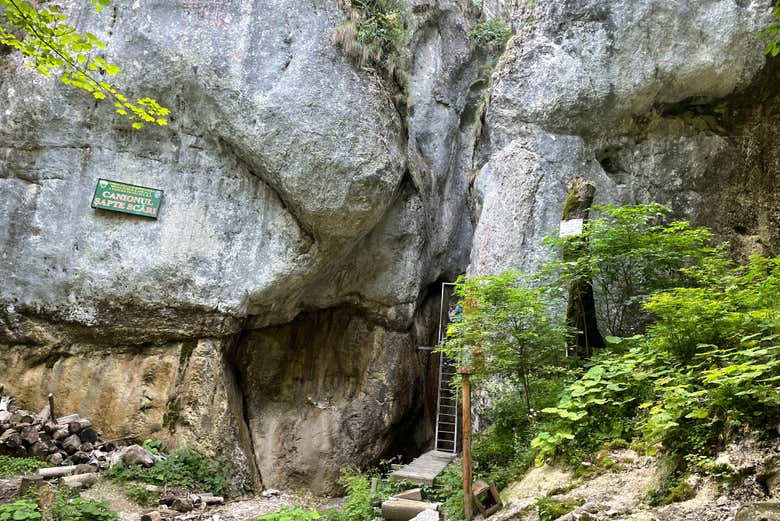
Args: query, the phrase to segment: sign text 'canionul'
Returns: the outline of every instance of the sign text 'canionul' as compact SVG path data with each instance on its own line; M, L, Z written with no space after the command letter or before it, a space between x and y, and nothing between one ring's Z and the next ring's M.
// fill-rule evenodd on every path
M95 191L92 202L92 208L114 211L149 217L156 219L163 196L163 190L139 186L103 179L99 179Z

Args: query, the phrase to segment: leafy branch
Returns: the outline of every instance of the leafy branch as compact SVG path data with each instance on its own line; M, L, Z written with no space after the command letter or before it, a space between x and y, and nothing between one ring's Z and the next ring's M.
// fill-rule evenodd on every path
M67 19L58 5L36 6L26 0L0 0L0 5L4 10L4 21L0 21L0 43L18 51L28 59L27 66L47 77L58 76L63 84L89 92L97 100L113 99L116 113L129 119L135 129L143 128L146 122L162 126L167 125L167 115L171 112L152 98L146 97L132 101L109 82L101 80L98 76L114 76L121 70L119 66L103 58L92 55L93 51L105 49L106 44L92 33L79 31L67 23ZM110 4L110 0L90 0L98 13Z
M767 39L768 41L765 47L765 53L774 57L780 54L780 0L776 0L775 4L772 11L775 21L757 35L759 39Z

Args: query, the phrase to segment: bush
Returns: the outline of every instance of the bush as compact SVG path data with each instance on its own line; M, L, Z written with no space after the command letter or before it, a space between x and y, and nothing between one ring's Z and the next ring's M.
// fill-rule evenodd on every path
M0 455L0 478L6 478L25 474L36 471L41 468L50 466L46 462L33 458L20 457L4 456Z
M443 508L449 520L454 521L463 521L465 518L465 510L463 490L463 484L462 469L459 464L450 464L444 470L436 479L433 487L431 487L427 494L427 499L434 501L443 503Z
M74 496L68 491L60 491L55 497L54 504L52 508L53 521L118 521L118 515L110 510L107 503L89 500Z
M149 491L146 486L140 485L134 485L129 487L124 491L128 499L141 506L149 508L159 505L161 495L159 491Z
M478 48L490 51L502 50L512 33L512 30L506 21L498 19L493 19L480 22L470 31L469 36Z
M277 512L266 514L255 519L262 521L311 521L320 519L320 514L315 510L305 510L300 508L284 507Z
M538 451L538 462L555 454L590 449L607 440L641 435L646 444L661 442L681 459L687 454L706 454L724 442L729 433L748 427L761 429L776 424L780 417L780 344L780 258L770 259L755 257L746 266L732 267L720 261L704 263L701 267L688 269L688 273L706 285L704 289L680 288L651 296L645 307L658 318L645 335L614 341L613 351L594 358L590 369L569 387L557 407L543 410L554 421L553 428L539 434L531 443Z
M366 474L360 472L355 468L348 468L342 470L341 476L338 483L346 489L346 497L342 507L342 521L369 521L381 515L377 508L372 505L371 478Z
M695 228L685 221L669 221L670 208L653 203L630 206L595 205L593 209L601 214L599 218L590 220L585 226L582 235L575 237L549 237L546 243L559 249L584 244L574 262L552 262L542 270L548 274L557 274L551 284L566 286L569 281L578 279L591 280L598 295L597 303L600 321L609 335L628 336L640 331L652 317L642 311L642 305L646 298L659 291L675 287L697 285L683 268L698 264L705 258L718 251L709 246L713 236L707 228Z
M230 473L225 463L217 460L208 458L190 449L180 449L171 453L166 460L158 462L154 466L147 468L138 465L128 466L118 464L106 472L106 476L118 482L134 481L165 486L177 486L200 489L221 496L226 495Z
M25 499L5 504L0 504L0 521L33 521L41 519L42 515L37 504L30 500Z
M576 508L580 504L575 500L557 500L553 499L548 496L544 496L536 499L536 506L540 517L540 521L553 521L567 514Z
M359 65L373 64L378 66L392 77L396 69L403 68L409 53L406 44L408 33L405 26L405 18L406 4L401 0L345 0L349 18L332 32L332 41L341 47L347 55L356 60Z

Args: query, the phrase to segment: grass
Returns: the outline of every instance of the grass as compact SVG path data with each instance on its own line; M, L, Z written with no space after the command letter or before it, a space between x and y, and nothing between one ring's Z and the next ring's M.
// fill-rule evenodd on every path
M5 456L0 456L0 478L8 478L22 475L37 471L38 469L50 466L48 463L34 458Z

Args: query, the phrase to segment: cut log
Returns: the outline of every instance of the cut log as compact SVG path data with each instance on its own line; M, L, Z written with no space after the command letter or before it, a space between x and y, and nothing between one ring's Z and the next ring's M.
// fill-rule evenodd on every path
M47 445L41 442L35 442L29 449L29 454L39 459L44 460L48 457L49 451Z
M207 505L220 504L224 504L224 497L220 496L216 496L209 494L201 494L194 496L195 502Z
M71 466L66 466L46 468L42 468L38 470L39 475L40 475L47 479L61 477L70 475L76 470L76 466L75 465Z
M25 411L20 412L18 410L14 415L16 416L15 423L20 424L30 425L34 423L35 419L33 415Z
M389 521L409 521L422 511L429 510L439 510L440 503L432 503L405 499L391 498L382 503L381 511L383 518Z
M68 438L69 434L67 428L61 428L57 430L52 434L52 438L56 441L61 442L67 438Z
M63 462L64 458L59 452L55 452L51 454L50 454L46 460L49 463L56 466L61 464Z
M18 498L21 488L21 479L16 478L14 479L0 479L0 504L11 502Z
M400 499L405 499L417 501L422 501L421 488L413 488L415 489L410 489L396 494L392 497Z
M57 424L61 426L66 426L70 423L79 419L80 419L80 415L76 414L72 414L70 415L64 416L57 419Z
M20 483L20 489L21 494L28 494L30 491L30 489L34 489L36 492L40 490L44 484L42 476L31 474L33 475L27 475L22 477Z
M69 454L73 454L79 451L82 444L79 438L76 434L72 434L72 435L65 439L62 443L62 448Z
M193 501L187 498L176 497L170 506L174 510L178 512L186 513L192 511L194 508Z
M44 424L48 421L49 421L51 415L50 413L50 409L49 405L45 405L41 411L36 415L36 422L39 423Z
M86 474L81 474L66 476L62 478L62 484L70 488L82 489L92 487L99 477L99 473L84 473Z
M9 429L3 433L0 437L0 445L3 445L9 449L18 449L22 447L22 439L18 431L13 429Z
M85 464L89 462L91 458L88 454L80 450L70 456L71 461L78 466L80 464Z
M99 437L98 432L91 426L84 428L82 424L82 429L79 434L79 436L82 442L87 443L94 444L98 441Z
M160 512L155 510L146 513L141 516L141 521L162 521L162 516Z
M51 421L56 423L57 419L56 414L54 402L54 397L52 393L49 393L48 395L49 413L49 417Z
M29 425L21 428L20 433L22 440L28 447L38 443L39 439L40 439L38 429L35 425Z

